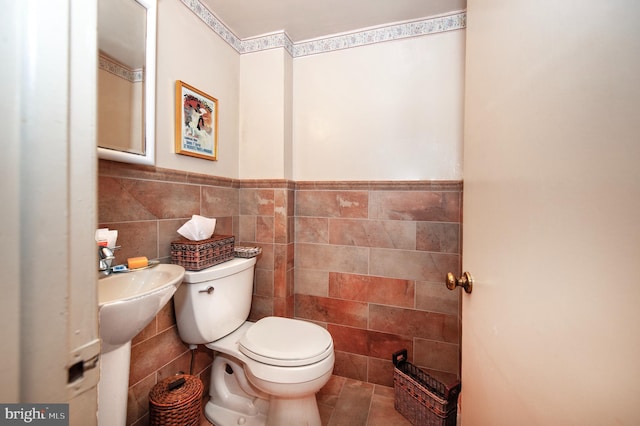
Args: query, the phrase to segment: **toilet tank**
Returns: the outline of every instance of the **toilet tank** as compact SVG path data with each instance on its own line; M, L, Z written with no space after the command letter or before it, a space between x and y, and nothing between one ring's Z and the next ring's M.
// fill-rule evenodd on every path
M236 258L200 271L186 271L182 283L178 288L174 296L174 304L178 330L181 338L187 344L204 344L220 339L240 327L248 318L252 301L254 269L257 258L253 258Z

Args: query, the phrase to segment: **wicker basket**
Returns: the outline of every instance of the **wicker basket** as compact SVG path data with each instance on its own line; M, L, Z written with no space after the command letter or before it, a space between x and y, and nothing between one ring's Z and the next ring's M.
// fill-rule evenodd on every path
M235 250L235 257L248 258L252 258L257 256L262 253L262 248L258 247L254 247L236 246L234 250Z
M198 241L193 241L186 239L182 239L171 242L171 257L172 263L182 266L187 270L192 271L198 271L234 258L234 236L218 235L214 235L209 239Z
M394 408L414 425L427 426L456 426L457 414L457 401L461 386L459 381L450 386L445 385L407 361L407 350L405 349L393 354L394 372Z
M187 426L200 424L201 405L201 401L203 389L203 384L197 377L190 375L176 375L167 378L156 384L149 393L150 419L150 425L155 426L165 426L174 425Z

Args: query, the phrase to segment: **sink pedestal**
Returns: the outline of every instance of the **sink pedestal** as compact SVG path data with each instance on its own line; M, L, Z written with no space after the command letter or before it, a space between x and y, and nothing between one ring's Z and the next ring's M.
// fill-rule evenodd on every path
M131 348L131 341L126 343L101 355L101 378L98 387L98 426L122 426L126 425L126 420L128 396L129 372Z
M128 273L116 274L100 279L98 283L99 315L100 336L102 341L100 381L98 385L98 426L126 426L131 346L131 340L151 322L171 298L182 281L185 271L183 267L176 265L160 264L155 267Z

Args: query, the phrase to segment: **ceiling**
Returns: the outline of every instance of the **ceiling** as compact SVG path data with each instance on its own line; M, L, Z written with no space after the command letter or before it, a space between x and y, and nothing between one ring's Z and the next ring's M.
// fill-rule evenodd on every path
M131 69L140 69L145 65L146 13L144 6L136 2L128 0L98 0L98 20L97 24L98 46L99 51Z
M464 10L468 0L257 0L199 0L238 37L242 40L284 30L294 43L346 32L407 21L417 20Z

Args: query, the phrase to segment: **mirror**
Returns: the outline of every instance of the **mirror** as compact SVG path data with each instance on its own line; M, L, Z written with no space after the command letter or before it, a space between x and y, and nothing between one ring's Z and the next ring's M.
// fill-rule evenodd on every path
M153 165L155 161L155 84L156 62L156 0L98 0L98 63L97 126L98 158L131 163Z

